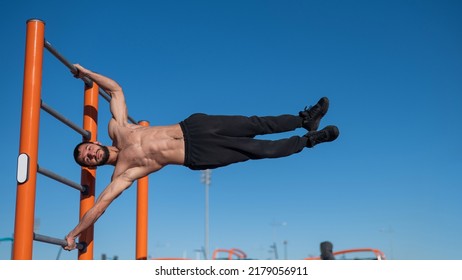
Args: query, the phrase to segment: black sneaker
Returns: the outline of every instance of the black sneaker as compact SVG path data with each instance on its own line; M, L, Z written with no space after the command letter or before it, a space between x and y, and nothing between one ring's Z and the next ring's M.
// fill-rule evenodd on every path
M339 131L337 127L335 126L330 125L321 130L317 131L311 131L307 133L304 137L308 138L308 140L306 145L309 149L320 143L334 141L339 135Z
M329 105L329 101L327 97L324 97L319 100L317 104L308 108L304 107L306 108L304 110L299 112L299 116L303 118L302 125L302 127L308 130L309 131L314 131L318 129L321 118L325 115L328 109Z

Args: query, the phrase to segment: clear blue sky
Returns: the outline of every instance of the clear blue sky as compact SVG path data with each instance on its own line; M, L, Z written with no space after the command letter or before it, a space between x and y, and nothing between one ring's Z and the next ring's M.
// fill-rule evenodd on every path
M326 95L331 99L331 108L320 125L336 124L342 132L338 140L287 158L240 163L212 171L210 194L210 249L238 247L255 259L274 258L269 247L275 242L283 258L283 240L288 240L288 258L299 259L319 254L319 243L326 240L333 242L335 250L360 247L379 248L392 259L461 259L462 165L461 131L462 106L462 3L458 1L362 1L75 1L2 1L0 36L1 79L3 100L2 157L0 172L0 238L13 235L16 192L16 161L18 154L26 19L39 18L46 22L46 38L71 61L113 78L124 87L130 116L149 121L154 125L174 124L196 112L217 114L268 115L295 113ZM195 258L204 241L204 189L199 173L180 166L170 166L149 177L149 256ZM132 260L135 255L135 211L136 189L134 185L111 205L95 226L95 259L104 254ZM78 192L39 175L36 202L37 232L63 238L78 222ZM42 111L39 147L39 165L76 181L80 181L80 171L73 161L71 153L80 136ZM42 97L45 102L79 125L82 121L82 82L73 78L64 66L46 51L44 63ZM34 242L34 259L55 259L59 250L55 246ZM101 99L99 140L110 145L106 130L110 115L106 101ZM97 195L109 183L112 167L98 168ZM10 244L1 242L0 259L9 259ZM77 253L62 252L62 259L76 259ZM276 137L306 133L299 130Z

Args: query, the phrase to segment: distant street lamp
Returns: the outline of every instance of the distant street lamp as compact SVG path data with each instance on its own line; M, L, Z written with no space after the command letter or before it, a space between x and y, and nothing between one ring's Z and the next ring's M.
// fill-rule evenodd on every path
M269 247L271 247L272 251L275 255L276 260L277 259L279 258L276 245L277 239L278 239L277 234L277 228L287 226L288 223L284 221L280 222L276 221L273 220L270 224L271 228L272 226L273 241L273 245ZM284 258L287 259L287 243L286 239L283 243L284 247Z
M209 255L209 189L211 181L211 169L207 169L202 171L201 181L205 186L205 226L204 255L206 260L208 259Z

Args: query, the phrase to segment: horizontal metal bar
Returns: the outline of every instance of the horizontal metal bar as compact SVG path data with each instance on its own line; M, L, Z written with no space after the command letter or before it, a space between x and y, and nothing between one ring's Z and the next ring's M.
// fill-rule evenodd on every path
M83 136L85 140L89 140L91 137L91 132L88 131L83 129L77 125L66 118L58 112L42 101L41 102L41 108L48 113L68 126Z
M67 241L65 239L61 239L43 235L39 234L38 234L34 232L33 234L33 238L34 240L46 243L63 246L63 247L68 245ZM84 250L86 246L82 243L77 243L76 245L78 250Z
M43 175L60 182L71 187L76 189L84 193L87 191L87 187L81 185L74 182L55 173L39 166L37 166L37 172Z
M103 89L99 88L99 93L106 101L110 102L111 98L109 94L104 91Z
M76 73L77 72L77 68L62 55L55 49L52 46L46 39L44 45L47 50L52 54L67 67L71 70L72 73ZM87 77L82 77L81 79L84 81L87 86L92 87L93 83L93 81Z
M134 124L138 124L132 117L128 116L128 120L129 120Z
M51 43L45 40L44 47L51 53L67 67L70 69L72 73L73 73L77 72L77 68L62 55L55 49L52 47ZM103 90L99 88L99 93L103 98L109 102L110 102L111 98L111 96ZM87 77L83 77L82 80L84 81L87 86L92 87L92 85L93 81L89 78ZM128 118L132 123L137 124L137 123L132 117L128 116Z

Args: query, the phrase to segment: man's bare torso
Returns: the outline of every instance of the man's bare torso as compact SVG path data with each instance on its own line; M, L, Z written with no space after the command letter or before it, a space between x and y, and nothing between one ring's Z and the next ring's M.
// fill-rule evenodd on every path
M133 124L119 125L113 118L109 124L109 135L113 141L113 146L119 150L116 164L113 176L116 177L124 173L128 173L127 175L136 179L147 175L160 169L169 164L175 164L180 165L184 164L185 147L183 135L180 125L178 124L167 126L153 126L147 127Z

